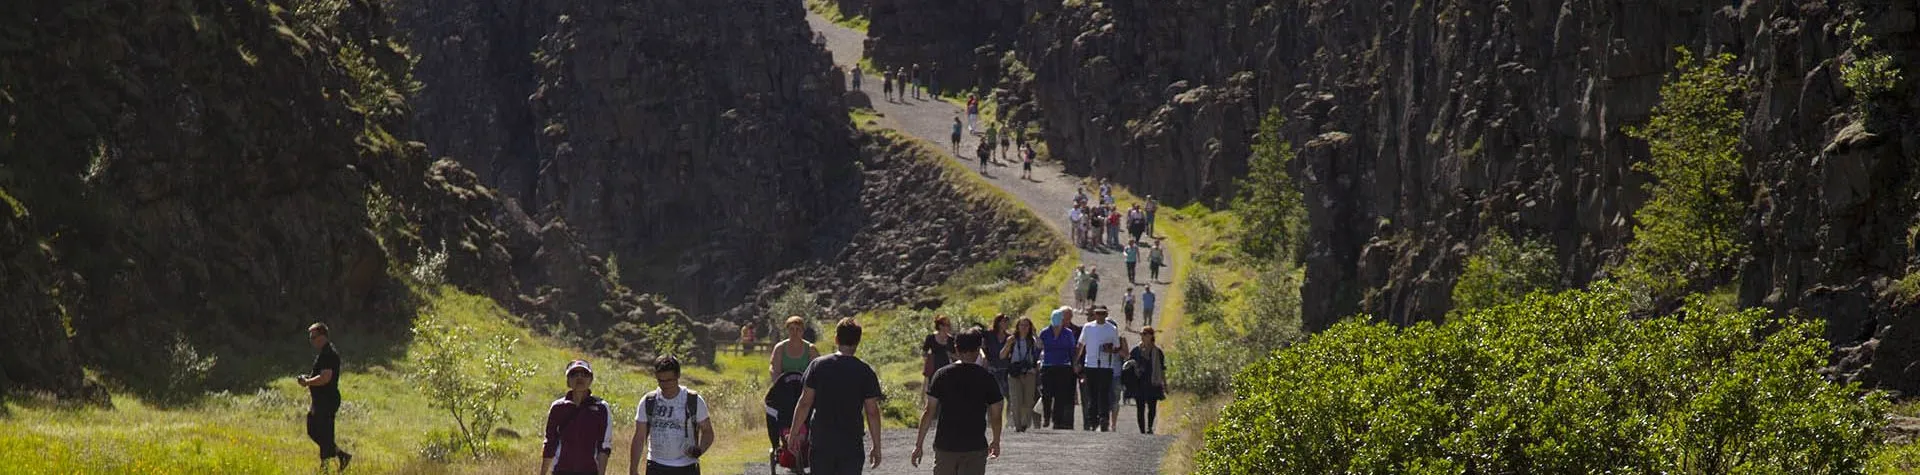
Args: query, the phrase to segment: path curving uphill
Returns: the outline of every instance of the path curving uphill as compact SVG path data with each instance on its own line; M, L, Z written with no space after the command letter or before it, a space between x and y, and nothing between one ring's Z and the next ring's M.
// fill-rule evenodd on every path
M1125 406L1115 433L1038 429L1026 433L1004 432L1001 458L988 463L988 473L1064 475L1068 474L1139 475L1156 474L1172 437L1167 435L1142 435L1137 432L1134 406ZM991 164L983 177L1034 208L1048 225L1064 234L1068 226L1067 214L1082 178L1064 173L1057 164L1036 163L1031 180L1022 178L1018 161L1002 161ZM952 149L948 138L953 118L963 115L963 108L926 98L888 101L880 97L881 78L868 75L862 83L881 119L879 124L925 141L946 153ZM877 469L869 469L864 473L885 475L932 472L931 439L928 443L926 458L917 469L907 462L916 435L912 429L889 429L883 435L883 464ZM1081 249L1081 263L1099 267L1103 276L1098 303L1111 307L1114 318L1119 319L1120 297L1126 287L1123 257L1119 252ZM833 24L818 15L808 14L813 29L825 36L836 63L853 71L863 54L865 34ZM969 171L979 167L972 154L978 138L966 133L959 148L969 159L943 154L949 159L960 161ZM1148 284L1144 262L1140 267L1136 293L1149 284L1166 299L1171 273L1163 270L1162 281ZM1162 411L1158 423L1161 432L1170 431L1175 415ZM750 464L744 472L749 475L770 473L766 464ZM1138 342L1138 323L1123 334L1130 342ZM1072 289L1061 289L1061 302L1071 302ZM1045 326L1045 315L1031 315L1039 325Z

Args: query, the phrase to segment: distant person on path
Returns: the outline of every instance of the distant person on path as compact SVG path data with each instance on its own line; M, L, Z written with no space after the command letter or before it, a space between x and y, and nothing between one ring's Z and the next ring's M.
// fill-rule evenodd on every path
M1139 260L1139 244L1138 240L1132 240L1123 251L1124 260L1129 283L1137 283L1136 276L1136 267ZM1129 314L1129 320L1132 315Z
M643 395L636 411L636 426L631 445L629 475L640 475L640 460L646 460L646 475L700 475L699 459L716 440L708 406L694 390L680 386L680 362L671 355L662 355L653 361L654 374L660 388Z
M296 376L296 382L310 390L311 405L306 417L306 427L309 438L318 446L321 470L325 472L328 458L338 458L338 471L345 472L352 459L351 454L339 449L335 439L336 417L343 400L338 383L342 370L341 361L330 339L330 329L325 323L313 323L308 329L310 344L319 352L311 366L311 374Z
M1146 221L1146 233L1150 235L1156 233L1155 225L1157 212L1159 207L1157 201L1151 194L1146 197L1147 203L1144 209Z
M1137 202L1129 210L1127 214L1128 224L1128 230L1134 241L1139 241L1142 235L1146 230L1148 221L1145 213Z
M1099 193L1103 204L1111 200L1112 194L1112 183L1106 178L1101 178L1099 182Z
M1166 375L1166 362L1165 353L1156 345L1157 331L1152 326L1146 326L1140 332L1141 343L1130 351L1130 359L1135 363L1137 381L1132 397L1136 402L1136 414L1140 432L1146 434L1153 434L1157 417L1157 406L1160 401L1165 399Z
M1100 286L1100 276L1096 266L1089 266L1087 282L1087 300L1090 305L1098 302L1097 298Z
M1147 286L1143 291L1140 298L1144 324L1148 326L1153 325L1153 317L1157 302L1157 296L1153 291L1151 286Z
M545 435L542 451L543 461L538 473L545 475L551 472L558 475L594 475L606 473L606 465L612 450L612 409L604 400L590 394L594 378L593 371L586 360L573 360L567 367L565 373L568 390L563 397L551 403L545 426Z
M936 372L926 390L929 401L920 418L916 447L909 458L913 466L919 466L928 429L939 417L934 444L934 474L939 475L985 475L987 460L999 457L1004 396L994 386L992 373L977 363L985 335L979 329L969 329L956 336L958 360ZM993 434L990 442L984 434L989 431Z
M893 94L894 86L894 72L891 70L883 70L883 95L888 102L893 102L894 98Z
M1166 265L1165 257L1162 243L1156 240L1149 252L1149 276L1151 282L1159 282L1160 274L1160 269Z
M1135 302L1136 298L1132 286L1128 286L1122 297L1122 307L1127 329L1131 329L1135 318L1135 311L1136 307Z
M986 175L991 155L991 142L983 140L977 146L975 151L978 159L980 172Z
M911 66L906 77L911 81L910 90L914 99L918 99L921 97L920 93L920 89L924 84L922 77L922 72L920 66L916 63Z
M988 125L986 129L984 138L982 141L984 146L988 148L990 158L998 144L998 134L999 132L995 126Z
M1112 431L1120 429L1117 425L1124 402L1125 393L1123 388L1121 370L1127 359L1126 348L1128 348L1128 340L1122 335L1117 341L1122 351L1114 353L1109 356L1114 371L1109 390L1109 412L1106 416L1107 430ZM1099 310L1104 314L1108 309L1102 305ZM1108 322L1113 322L1109 317Z
M852 88L855 91L860 91L861 89L863 73L858 65L855 65L850 68Z
M1001 132L999 135L999 146L998 148L1001 152L1001 159L1008 159L1007 155L1013 153L1013 151L1010 137L1015 134L1015 130L1007 127L1001 127ZM1000 113L1005 114L1006 109L1002 108Z
M1110 430L1106 420L1112 404L1111 395L1117 367L1110 355L1124 351L1120 344L1118 328L1106 319L1105 311L1095 310L1091 321L1080 329L1076 350L1081 368L1080 375L1086 382L1088 406L1087 413L1095 419L1083 422L1083 430Z
M1071 430L1073 426L1073 409L1077 400L1075 388L1079 369L1075 357L1079 330L1071 325L1073 308L1062 307L1053 311L1051 315L1051 325L1041 332L1040 341L1042 352L1041 368L1043 423L1057 430Z
M950 321L946 315L938 315L933 321L935 331L925 337L919 347L920 352L923 358L923 387L929 382L933 374L939 369L951 363L955 350Z
M1035 401L1038 396L1037 387L1041 349L1036 330L1031 318L1021 317L1014 325L1013 333L1007 340L1000 352L1001 360L1008 362L1008 406L1016 432L1024 432L1038 420L1034 412Z
M1032 169L1035 156L1035 153L1031 147L1022 145L1022 157L1023 173L1022 178L1027 179L1032 179Z
M871 367L854 356L862 336L862 329L853 318L842 318L836 327L837 353L820 357L811 362L803 378L804 389L794 412L796 429L788 433L787 446L797 446L799 434L806 434L810 443L809 473L824 475L859 475L862 470L861 458L862 418L865 423L864 433L871 436L871 447L866 457L874 469L881 464L882 447L881 426L879 402L884 397L877 376Z
M937 100L940 96L940 91L936 85L937 74L939 67L938 63L931 63L927 72L925 81L929 97Z
M966 113L968 121L968 132L973 133L978 131L979 100L976 94L969 94L966 104Z
M1081 234L1082 222L1084 218L1082 208L1077 205L1070 208L1068 215L1069 221L1070 240L1072 240L1076 246L1080 246L1084 244L1084 239Z
M996 383L1002 395L1006 395L1009 389L1009 363L1003 355L1005 345L1009 338L1009 333L1010 318L1002 312L994 317L987 332L983 344L986 366L992 373Z
M960 118L956 115L953 120L950 137L952 152L957 156L962 138L962 124Z
M1108 232L1108 246L1115 247L1121 246L1120 236L1121 220L1121 214L1115 209L1109 208L1107 215L1108 220L1106 228Z
M769 381L777 380L781 374L788 372L804 372L810 361L818 356L813 343L804 339L806 324L804 317L795 315L787 318L783 323L788 337L774 346L769 356Z

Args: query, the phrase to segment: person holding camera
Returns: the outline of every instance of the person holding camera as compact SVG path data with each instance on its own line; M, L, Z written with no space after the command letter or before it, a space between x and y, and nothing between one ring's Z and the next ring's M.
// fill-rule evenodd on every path
M1007 362L1008 400L1007 410L1011 412L1011 419L1016 432L1025 432L1037 418L1033 410L1037 398L1038 366L1041 350L1031 318L1021 317L1015 324L1013 332L1007 339L999 354L1000 360Z
M636 409L635 430L630 449L629 475L639 475L643 459L646 475L700 475L699 459L715 441L715 434L708 407L696 392L679 384L681 373L681 364L674 356L661 355L654 362L655 377L659 388L642 396L641 403Z

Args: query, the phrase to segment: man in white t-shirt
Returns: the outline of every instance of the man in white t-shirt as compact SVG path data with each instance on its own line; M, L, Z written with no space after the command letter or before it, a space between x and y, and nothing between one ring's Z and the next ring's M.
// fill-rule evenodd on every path
M1085 383L1088 405L1086 409L1091 420L1087 421L1084 430L1111 431L1107 416L1111 411L1111 392L1116 368L1112 354L1122 351L1119 336L1119 330L1107 317L1107 309L1096 305L1092 311L1094 319L1081 328L1077 348L1078 360L1082 367L1081 376Z
M708 406L694 391L679 386L680 362L672 356L660 356L654 362L655 376L661 388L644 395L636 411L636 428L631 447L632 453L629 470L630 475L640 475L639 460L646 460L646 475L696 475L700 473L698 459L713 444L715 437Z

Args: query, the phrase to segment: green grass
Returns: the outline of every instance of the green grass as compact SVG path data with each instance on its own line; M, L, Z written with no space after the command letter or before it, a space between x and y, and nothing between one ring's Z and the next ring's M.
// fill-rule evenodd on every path
M820 15L835 24L844 27L866 34L869 30L870 22L866 17L861 15L847 16L843 15L831 0L806 0L805 4L808 10Z
M316 449L305 436L303 418L309 396L288 375L250 394L212 394L194 408L163 411L127 395L114 395L112 408L63 408L29 400L8 402L9 416L0 420L0 464L12 473L311 473L315 468ZM596 362L596 393L614 404L617 440L612 466L624 468L633 424L629 415L641 393L655 388L649 371L591 355L528 332L487 298L443 290L427 294L431 305L426 311L483 335L504 334L523 339L515 358L539 364L541 377L529 382L524 396L510 404L511 422L503 426L519 436L494 438L500 455L485 461L458 459L452 464L431 461L419 455L430 431L453 429L451 418L429 408L429 401L406 380L407 359L392 364L354 367L351 340L336 343L347 353L349 370L340 381L346 401L339 420L339 440L355 456L355 469L364 473L522 473L537 465L541 429L547 405L564 390L559 373L569 359L585 357ZM721 439L704 463L721 473L739 473L744 463L761 458L766 448L759 417L760 377L764 372L764 358L730 356L722 358L717 368L686 369L687 385L706 394L713 407ZM287 362L290 373L302 367L304 362Z

